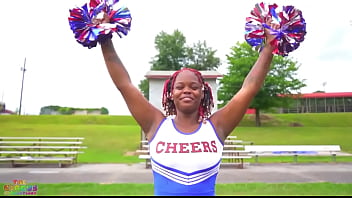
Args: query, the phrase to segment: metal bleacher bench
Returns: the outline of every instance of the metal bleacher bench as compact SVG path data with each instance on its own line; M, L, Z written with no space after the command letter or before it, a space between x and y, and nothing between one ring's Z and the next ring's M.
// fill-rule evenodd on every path
M232 140L236 138L236 136L235 136L231 136L226 139L224 146L224 149L222 153L222 164L220 165L234 165L239 167L240 168L244 168L244 159L249 159L253 156L249 156L247 151L243 151L244 145L242 144L253 144L253 142L248 142L240 140ZM139 159L145 160L146 168L152 167L151 166L150 162L151 158L149 154L149 148L148 141L146 140L142 140L141 143L141 148L135 151L138 155L139 153Z
M0 162L11 162L12 167L15 167L16 165L23 164L45 162L51 162L55 161L58 162L59 166L77 164L78 153L79 154L84 152L80 150L88 147L82 145L84 138L82 137L0 137Z
M256 164L257 162L258 164L258 157L261 156L293 156L294 158L294 162L297 162L297 157L300 156L331 156L333 161L335 162L336 160L336 155L340 153L341 149L339 145L245 145L244 150L248 152L250 154L247 154L255 157Z

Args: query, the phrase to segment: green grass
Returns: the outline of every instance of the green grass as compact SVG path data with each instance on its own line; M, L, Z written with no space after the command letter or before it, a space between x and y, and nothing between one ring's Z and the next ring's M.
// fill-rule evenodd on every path
M138 149L141 136L140 128L131 116L80 116L76 115L58 116L22 116L13 115L9 116L0 116L0 136L44 136L53 137L64 136L85 137L84 144L88 147L83 154L79 154L78 163L131 163L142 162L133 152ZM278 145L283 144L339 144L343 151L352 153L352 113L323 113L321 114L266 114L262 116L262 127L255 127L253 115L246 115L239 126L234 130L232 134L243 140L252 141L256 144ZM265 183L236 183L232 184L216 184L216 195L278 195L352 195L352 184L320 183L283 183L279 184ZM86 183L70 183L48 184L38 183L38 195L78 195L153 195L153 184L108 184ZM260 157L260 163L293 162L292 157ZM331 162L330 157L306 157L300 156L297 162ZM352 157L337 157L337 162L352 162ZM291 127L293 123L301 127ZM0 195L4 194L2 187ZM249 163L255 160L250 158ZM1 186L7 185L0 183Z
M352 115L351 111L346 113L312 113L290 114L262 114L261 119L263 126L276 126L287 127L294 123L300 124L304 127L352 127ZM241 122L239 126L254 126L254 115L246 115Z
M299 144L309 144L313 145L334 144L340 145L342 150L348 152L352 152L352 143L351 145L352 137L352 127L260 127L262 128L254 127L239 127L232 133L238 136L238 138L252 141L256 144L261 145L279 145L292 144L290 145Z
M140 139L140 128L136 125L101 125L103 124L96 125L88 124L90 125L75 124L77 125L69 124L23 124L5 123L0 130L1 136L20 136L29 137L33 136L46 137L85 137L84 143L88 148L84 150L84 153L79 155L78 161L82 163L112 163L116 162L125 163L136 162L141 161L135 156L128 153L133 152L138 148ZM4 128L9 130L5 131Z
M240 196L259 195L352 195L352 184L345 184L327 183L277 183L273 184L267 183L245 183L223 184L216 184L216 195L236 195ZM127 183L123 184L108 184L86 183L70 183L48 184L37 183L29 185L38 185L37 195L48 196L61 196L96 195L120 195L133 196L131 195L149 196L153 196L153 184L131 184ZM1 187L0 194L4 195L4 189ZM0 183L1 186L7 185Z
M130 116L111 116L103 115L99 116L71 115L58 115L24 116L11 115L9 116L0 116L0 136L70 136L85 137L84 143L88 148L84 150L85 154L79 154L78 163L131 163L142 162L134 153L139 147L139 143L141 136L141 131L135 120ZM254 117L250 115L245 116L240 125L233 131L232 135L236 135L239 139L251 141L258 145L309 144L337 144L341 146L342 151L352 153L352 113L318 113L316 114L266 114L262 116L263 127L254 127ZM259 162L292 162L292 157L261 157ZM298 162L331 162L330 157L299 157ZM344 162L352 162L352 157L337 157L337 161ZM293 123L299 123L301 127L289 127ZM255 159L249 159L248 162L253 162Z
M118 116L100 115L96 116L90 115L89 116L85 115L51 115L29 116L7 115L3 115L5 116L0 116L0 122L1 124L5 123L22 124L55 124L62 125L60 124L69 125L136 125L137 123L132 116Z

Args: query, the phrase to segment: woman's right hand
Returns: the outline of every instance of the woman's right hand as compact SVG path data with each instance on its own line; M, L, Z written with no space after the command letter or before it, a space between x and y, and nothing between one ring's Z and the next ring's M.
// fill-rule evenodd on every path
M273 24L273 20L272 18L268 18L266 22L266 24L272 29L266 28L264 28L264 32L266 37L266 43L269 44L276 38L276 35L271 34L271 29L276 30L278 30L280 28L280 24L274 23Z

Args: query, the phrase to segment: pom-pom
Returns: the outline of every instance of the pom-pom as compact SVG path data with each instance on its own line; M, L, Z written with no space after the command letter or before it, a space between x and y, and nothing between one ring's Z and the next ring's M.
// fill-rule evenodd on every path
M69 10L70 14L68 18L70 27L73 32L78 43L82 44L85 47L91 48L96 47L97 43L102 41L107 38L112 38L114 32L116 32L120 38L124 35L126 36L130 30L132 20L130 12L128 8L123 6L119 8L117 4L119 0L90 0L89 7L87 3L81 7L77 7Z
M303 40L306 33L306 24L301 11L293 6L283 6L281 11L277 11L278 6L276 4L268 5L262 2L263 3L256 4L254 9L250 12L252 16L246 18L245 33L245 40L259 52L265 44L265 39L264 28L270 29L271 34L276 36L274 40L271 43L269 43L275 47L273 54L277 54L283 56L287 56L291 52L297 49L300 45ZM280 28L277 30L271 29L266 23L267 19L272 18L274 23L280 24Z

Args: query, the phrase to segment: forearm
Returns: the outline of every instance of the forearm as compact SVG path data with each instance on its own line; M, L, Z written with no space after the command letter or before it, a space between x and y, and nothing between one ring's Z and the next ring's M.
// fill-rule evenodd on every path
M109 73L116 87L120 90L125 86L130 84L131 80L127 71L122 62L118 56L115 50L112 42L110 38L100 43L104 59Z
M254 94L256 94L259 90L263 84L266 76L270 69L270 65L272 61L273 56L272 51L273 51L273 47L268 44L261 51L257 60L246 77L243 84L242 88L246 89L250 91Z

